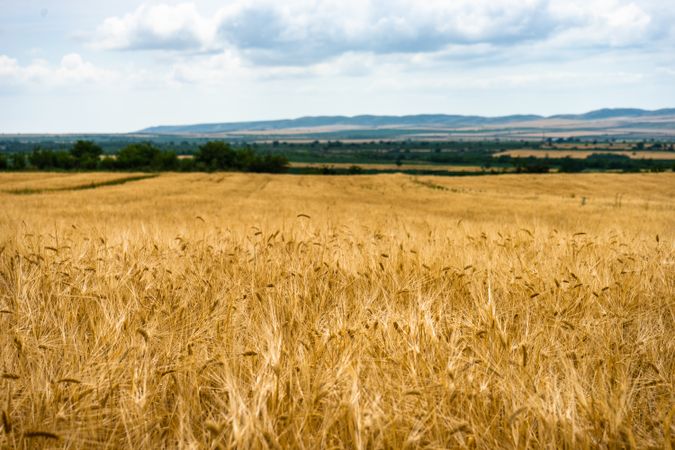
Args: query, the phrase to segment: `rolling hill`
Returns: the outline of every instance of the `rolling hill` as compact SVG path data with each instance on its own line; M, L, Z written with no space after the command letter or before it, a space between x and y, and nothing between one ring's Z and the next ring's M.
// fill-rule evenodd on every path
M279 120L163 126L154 126L139 131L133 134L221 137L307 139L354 139L401 138L440 139L465 135L474 138L497 137L508 137L515 138L541 137L543 133L552 137L583 137L602 136L624 138L675 138L675 108L650 111L630 108L602 109L581 114L562 114L549 116L529 115L514 115L495 117L435 114L396 116L362 115L356 116L318 116Z

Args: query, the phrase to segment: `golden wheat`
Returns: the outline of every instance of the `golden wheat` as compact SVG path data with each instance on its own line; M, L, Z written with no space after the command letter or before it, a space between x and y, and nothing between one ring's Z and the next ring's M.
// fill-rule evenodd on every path
M24 189L77 186L82 175L0 175L0 411L0 447L259 448L668 448L672 441L675 370L675 179L672 174L507 176L459 178L416 178L400 175L343 177L276 176L236 174L175 174L83 191L56 191L17 195L5 191Z

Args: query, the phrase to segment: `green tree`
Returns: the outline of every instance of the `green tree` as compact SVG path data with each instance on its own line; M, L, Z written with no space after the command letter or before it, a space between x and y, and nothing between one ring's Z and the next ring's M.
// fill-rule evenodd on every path
M27 162L25 154L21 153L16 153L12 154L10 159L11 163L11 168L14 170L22 170L26 169L27 165Z
M151 143L146 142L142 143L136 143L128 145L121 150L113 162L106 158L101 162L101 167L108 167L112 165L118 169L129 170L147 170L151 171L172 170L177 170L179 167L179 162L176 153L172 151L163 151Z
M77 160L73 157L71 153L64 151L55 151L47 149L42 149L38 145L28 157L29 164L34 167L40 170L60 169L67 170L74 168L77 164Z
M279 173L287 171L288 162L287 158L282 155L265 154L264 156L255 155L246 167L250 172L269 173Z
M194 157L195 162L198 167L207 170L222 170L243 169L241 158L244 155L239 155L228 143L221 141L210 141L200 146Z
M120 150L117 156L115 165L120 169L129 170L156 170L159 164L158 162L161 156L160 154L160 150L151 143L147 142L130 144Z
M50 150L44 150L38 146L32 150L34 151L28 156L28 160L31 165L39 170L44 170L54 168L55 160L54 153Z
M160 151L160 153L154 158L153 163L153 168L157 170L172 171L177 170L179 167L177 154L173 151Z
M99 167L103 170L115 170L117 167L117 163L116 159L112 157L106 156L101 159Z
M584 170L585 166L584 161L580 159L572 158L568 156L561 159L559 168L560 172L570 173L581 172Z
M103 152L101 147L92 141L78 140L71 149L70 152L75 161L76 167L84 169L95 169L99 166L100 157Z

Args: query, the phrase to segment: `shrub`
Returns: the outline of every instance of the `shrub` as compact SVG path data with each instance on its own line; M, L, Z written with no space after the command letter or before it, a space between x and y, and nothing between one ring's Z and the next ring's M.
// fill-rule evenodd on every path
M13 170L22 170L26 169L27 165L27 160L25 154L21 153L15 153L10 156L11 168Z
M248 170L252 172L280 173L287 171L288 162L287 157L280 155L275 155L268 154L261 156L255 155L249 163L248 166Z
M77 167L77 160L73 157L71 153L63 151L55 151L44 149L38 147L28 156L28 160L31 165L32 166L40 170L61 169L68 170Z
M95 169L99 166L100 157L103 153L101 147L92 141L78 140L73 146L70 151L70 153L75 162L76 167L84 169Z
M207 170L228 170L242 168L236 151L232 149L228 143L221 141L211 141L200 146L194 157L196 165Z
M135 143L125 146L117 155L116 164L117 168L128 170L157 170L161 160L161 151L151 143Z

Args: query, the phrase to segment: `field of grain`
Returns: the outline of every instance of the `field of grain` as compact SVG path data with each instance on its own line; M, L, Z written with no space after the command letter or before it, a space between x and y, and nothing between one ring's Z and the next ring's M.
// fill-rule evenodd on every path
M627 156L632 159L675 160L675 152L669 151L604 151L582 150L532 150L525 149L521 150L512 150L498 153L494 155L495 157L502 156L522 157L551 158L564 158L566 157L584 159L594 154L598 154L607 155L607 154L616 155Z
M80 185L82 175L0 174L0 448L355 448L670 448L675 432L675 177L671 174L513 175L451 178L390 175L348 177L195 173L169 174L83 190L44 190ZM110 181L110 174L86 175Z
M102 184L113 183L129 179L134 179L138 177L147 177L150 175L137 173L74 173L66 175L64 173L52 172L37 173L31 172L16 172L14 173L3 173L0 177L0 190L6 193L17 192L52 191L74 189L81 189Z

